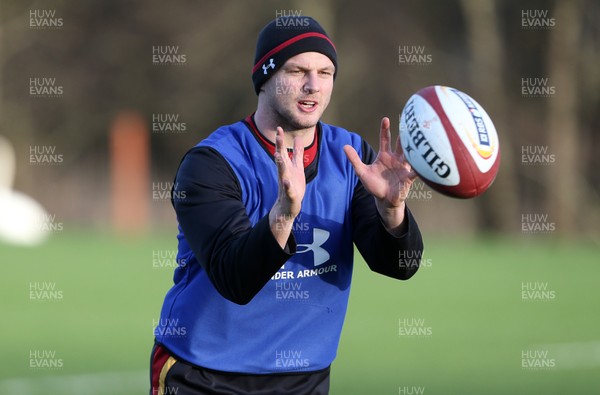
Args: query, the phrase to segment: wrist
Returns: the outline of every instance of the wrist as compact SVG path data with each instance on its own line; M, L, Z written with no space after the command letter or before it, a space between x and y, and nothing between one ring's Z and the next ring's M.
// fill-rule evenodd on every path
M289 223L293 223L293 222L298 214L293 211L290 205L282 205L280 200L277 200L271 209L269 213L269 221L273 223L282 223L280 224Z
M282 214L277 211L272 209L269 214L269 222L272 228L276 228L273 230L284 231L292 228L295 216L288 214Z
M284 249L291 233L296 215L287 210L282 209L281 205L277 202L272 208L269 214L269 225L273 235L281 247Z
M400 236L404 232L405 228L404 224L405 214L405 203L403 202L398 206L390 206L381 201L376 198L376 206L380 217L384 226L389 233L395 236Z

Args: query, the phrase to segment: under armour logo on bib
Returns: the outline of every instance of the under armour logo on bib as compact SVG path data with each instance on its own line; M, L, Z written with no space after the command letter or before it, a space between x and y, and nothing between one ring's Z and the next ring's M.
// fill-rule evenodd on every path
M267 70L268 68L275 69L275 66L273 58L270 58L269 63L270 64L266 64L266 63L262 65L262 68L265 75L267 74Z
M297 247L304 247L305 249L301 250L297 250L297 253L305 253L309 251L313 251L314 255L314 266L319 266L326 262L330 259L330 254L325 249L321 247L328 239L330 234L328 231L314 227L313 232L313 242L310 244L297 244Z

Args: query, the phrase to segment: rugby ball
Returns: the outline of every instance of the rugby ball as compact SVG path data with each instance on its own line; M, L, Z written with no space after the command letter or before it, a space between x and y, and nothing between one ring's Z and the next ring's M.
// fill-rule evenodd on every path
M400 141L407 160L423 181L433 189L448 196L459 198L471 198L481 194L491 186L498 171L500 160L500 151L498 138L495 127L487 113L473 98L461 91L450 87L436 85L424 88L410 97L400 116Z

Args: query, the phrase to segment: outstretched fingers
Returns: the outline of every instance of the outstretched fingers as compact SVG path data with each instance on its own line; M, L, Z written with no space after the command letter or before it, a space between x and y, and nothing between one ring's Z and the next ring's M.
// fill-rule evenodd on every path
M379 148L380 152L391 152L391 139L390 126L390 122L389 118L385 117L381 120L380 133L380 146Z
M294 137L293 156L293 161L294 165L302 169L304 168L304 147L302 141L300 137L296 137L295 139Z
M413 170L404 153L399 134L396 140L395 149L395 153L398 155L403 165L408 171L407 177L412 181L417 178L417 173Z
M354 148L349 145L343 147L345 153L353 167L358 177L361 179L365 172L367 167L362 161L360 157Z
M275 139L275 149L274 158L277 166L279 182L283 189L287 191L289 190L291 183L290 185L288 166L289 159L284 145L284 140L283 129L280 127L278 127Z
M277 131L275 139L275 152L281 156L282 158L285 157L286 151L284 144L284 133L282 128L281 127L277 127Z

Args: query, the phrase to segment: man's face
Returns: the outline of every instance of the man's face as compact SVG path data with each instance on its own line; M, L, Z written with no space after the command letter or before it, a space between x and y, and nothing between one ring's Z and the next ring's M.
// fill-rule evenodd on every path
M333 88L333 77L335 68L331 60L325 55L315 52L305 52L288 59L284 65L261 87L261 95L265 95L266 103L277 125L282 127L286 131L291 131L311 128L317 124L329 103Z

